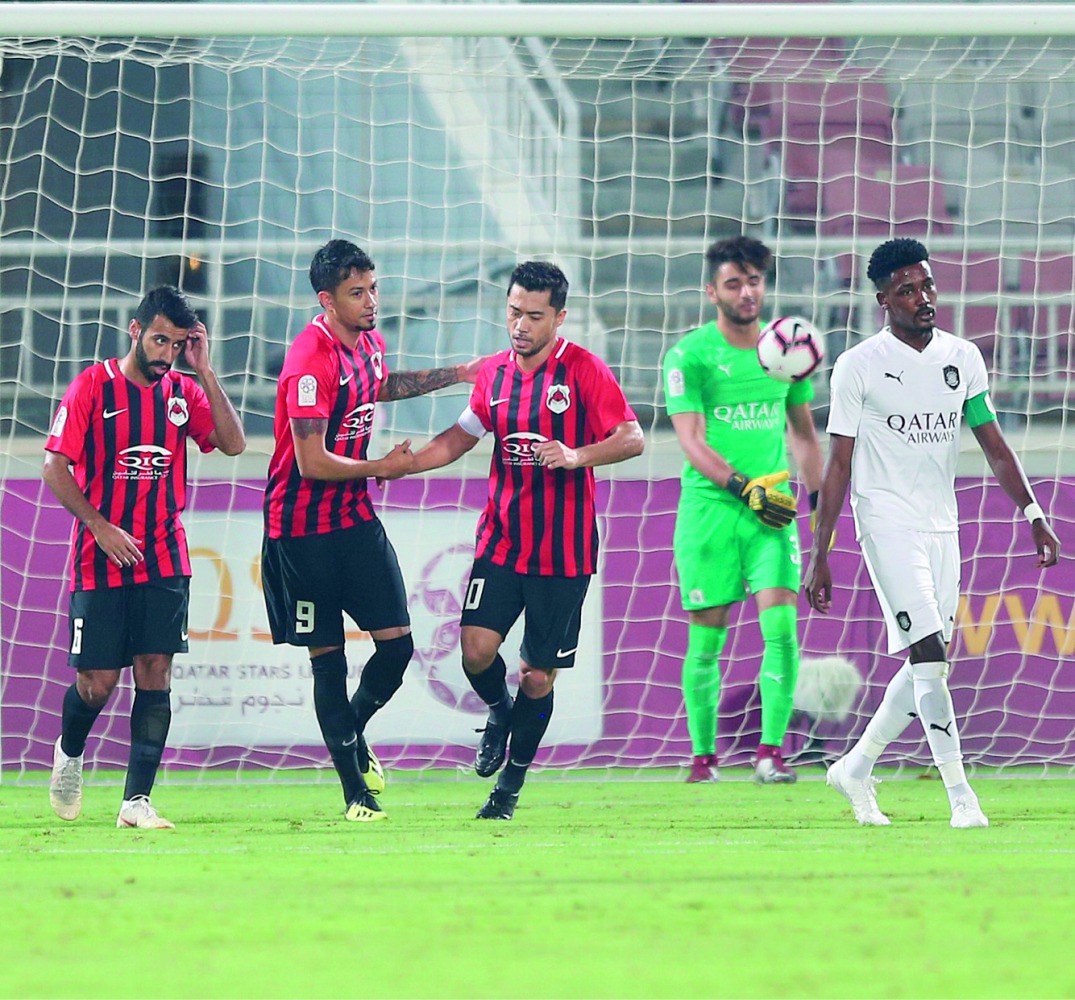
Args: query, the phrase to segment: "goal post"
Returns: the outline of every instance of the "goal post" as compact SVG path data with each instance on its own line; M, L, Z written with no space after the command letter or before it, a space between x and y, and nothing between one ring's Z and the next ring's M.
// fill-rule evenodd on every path
M288 770L325 765L302 651L268 642L258 558L275 383L287 344L317 310L306 276L311 254L330 237L349 236L372 253L382 291L382 329L396 370L447 364L503 348L504 284L519 259L556 258L572 280L565 331L611 364L648 432L645 456L599 473L603 556L585 612L578 667L559 677L557 711L538 764L634 771L682 765L690 755L679 678L687 634L670 552L683 456L665 413L658 367L667 348L712 314L704 295L703 251L712 240L747 231L774 249L766 313L807 315L827 338L828 367L815 377L817 422L824 428L831 360L881 324L864 266L873 247L891 236L915 236L928 244L940 291L940 325L979 344L988 362L1001 423L1062 539L1075 538L1075 439L1071 425L1075 218L1075 7L1064 4L482 4L0 3L0 750L4 776L36 775L49 761L69 676L64 572L71 518L40 483L41 446L62 390L86 364L120 354L129 317L144 289L168 280L184 287L209 326L214 364L251 441L243 457L191 456L192 497L185 517L193 563L190 655L175 658L168 770L199 774L216 767ZM970 763L1075 772L1075 686L1065 666L1075 651L1075 603L1069 573L1036 571L1030 537L966 433L958 480L964 574L951 685ZM403 563L417 650L403 687L368 732L387 765L417 770L467 766L483 715L459 666L458 619L489 456L483 448L435 476L395 482L375 500ZM803 675L787 749L808 761L837 755L860 733L898 662L886 655L879 611L845 510L832 560L837 585L831 617L802 614ZM724 657L719 749L727 763L746 762L758 742L761 641L752 601L738 608ZM421 441L454 422L467 395L454 391L379 406L372 454L407 436ZM89 740L91 767L124 764L129 679ZM913 727L884 760L899 766L928 763L926 742ZM353 682L372 645L356 630L347 639ZM511 672L518 668L518 635L504 644Z
M416 3L339 4L331 3L153 3L63 2L32 4L5 1L0 3L5 33L13 37L66 35L96 37L191 37L193 24L203 36L260 37L323 37L328 23L335 37L522 37L536 33L545 38L593 38L750 37L763 25L767 37L789 38L800 37L831 37L1061 37L1075 30L1075 13L1063 3L841 3L837 16L828 3L727 3L683 5L663 0L653 3Z

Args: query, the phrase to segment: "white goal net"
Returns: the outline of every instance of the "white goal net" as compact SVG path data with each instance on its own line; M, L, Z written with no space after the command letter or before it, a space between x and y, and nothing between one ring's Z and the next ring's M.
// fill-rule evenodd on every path
M682 457L664 410L658 367L669 345L708 318L702 255L711 241L743 231L767 241L776 255L766 313L807 315L825 334L829 357L817 380L816 420L823 429L832 358L880 326L864 265L872 248L891 236L914 236L929 246L940 291L940 325L980 344L989 365L1001 423L1068 549L1075 547L1075 432L1071 427L1075 225L1075 27L1045 36L1027 7L1027 37L991 31L986 5L957 9L983 36L888 37L883 8L856 5L766 7L664 4L607 6L597 30L593 5L565 6L554 21L529 4L464 9L506 25L500 34L454 35L438 7L408 8L416 37L378 27L379 5L343 5L340 19L282 37L268 7L132 5L125 27L107 19L124 5L0 4L8 37L0 38L0 643L0 766L9 778L49 764L68 683L65 571L71 519L39 481L42 443L62 391L86 364L122 354L125 328L144 289L169 281L187 290L211 330L214 364L252 439L242 458L191 457L192 499L185 517L194 561L189 655L175 658L169 770L324 765L303 651L270 644L258 582L262 506L276 377L287 343L318 310L306 276L312 251L332 237L352 238L376 260L384 332L397 371L457 362L504 346L503 296L512 265L526 258L556 259L571 279L566 333L610 362L648 433L647 453L601 477L603 556L585 611L578 668L560 677L556 714L538 764L628 769L682 764L690 755L679 677L687 637L670 552ZM1045 575L1036 570L1030 536L967 435L958 484L965 575L952 683L968 760L980 765L1075 769L1075 606L1070 558ZM376 499L409 584L417 652L402 690L368 729L386 764L417 769L466 764L483 718L459 666L457 623L489 458L484 452L432 478L397 481ZM786 751L810 760L840 753L860 731L899 662L885 654L880 614L845 512L834 554L835 608L828 620L802 613L803 656L846 658L863 681L805 670ZM746 761L758 742L760 634L751 602L742 606L725 653L719 744L725 762ZM422 441L454 421L467 397L454 391L378 407L375 455L406 435ZM125 763L129 686L100 720L87 749L96 768ZM911 729L885 760L899 764L929 761L922 733ZM99 17L100 27L49 27L48 6ZM347 652L356 672L373 646L355 631ZM809 38L803 11L825 11L809 23L840 34ZM279 5L277 15L302 18L302 6ZM509 671L517 667L517 642L508 638ZM176 7L194 12L174 27Z

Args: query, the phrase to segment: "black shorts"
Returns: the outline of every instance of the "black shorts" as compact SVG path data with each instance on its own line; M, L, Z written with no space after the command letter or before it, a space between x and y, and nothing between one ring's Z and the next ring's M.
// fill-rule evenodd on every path
M79 670L115 670L132 665L135 655L169 655L188 652L189 577L174 577L149 583L120 587L75 591L70 596L69 639L69 665Z
M380 521L376 519L355 526L324 534L278 539L264 538L262 554L262 583L273 643L307 647L330 647L345 645L344 612L363 630L372 631L410 625L404 584L397 557Z
M574 665L581 623L581 611L590 580L589 576L574 577L525 575L483 559L474 562L461 617L461 625L488 628L505 637L525 608L524 639L519 653L526 664L539 669L565 669Z

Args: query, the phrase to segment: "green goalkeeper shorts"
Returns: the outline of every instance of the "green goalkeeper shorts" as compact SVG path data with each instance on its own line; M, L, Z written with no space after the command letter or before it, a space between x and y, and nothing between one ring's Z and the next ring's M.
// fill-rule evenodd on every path
M679 502L673 542L675 561L680 583L683 608L689 611L722 606L743 601L748 594L771 588L782 588L797 592L801 577L801 554L796 523L782 530L766 526L745 505L683 491Z

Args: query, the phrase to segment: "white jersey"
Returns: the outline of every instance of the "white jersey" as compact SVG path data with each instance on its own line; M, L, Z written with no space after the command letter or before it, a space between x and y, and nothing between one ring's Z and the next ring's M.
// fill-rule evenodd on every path
M959 450L960 427L966 401L988 391L988 375L983 357L976 345L935 328L930 343L921 353L899 340L885 327L875 336L841 354L836 361L831 378L828 433L855 438L851 474L851 499L858 535L904 529L922 532L957 532L958 526L954 483Z

